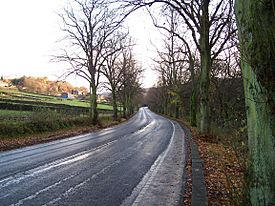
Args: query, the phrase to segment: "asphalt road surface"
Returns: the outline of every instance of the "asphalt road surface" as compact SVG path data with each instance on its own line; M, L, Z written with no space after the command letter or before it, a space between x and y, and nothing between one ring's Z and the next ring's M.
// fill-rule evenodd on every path
M183 130L177 123L155 114L146 108L141 108L134 117L125 123L96 132L74 137L0 153L0 206L13 205L17 206L22 205L77 205L106 206L125 205L181 205L182 197L185 157L185 143Z

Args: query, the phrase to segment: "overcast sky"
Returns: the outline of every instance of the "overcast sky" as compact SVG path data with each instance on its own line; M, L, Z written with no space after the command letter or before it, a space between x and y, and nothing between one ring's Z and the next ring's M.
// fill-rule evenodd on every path
M56 41L62 37L62 33L59 27L60 19L56 13L64 8L67 0L0 0L0 24L1 28L0 37L0 75L6 76L19 77L24 75L29 76L47 76L54 81L65 69L64 65L54 63L50 63L50 56L54 54L58 48ZM144 76L143 87L151 87L156 82L156 76L149 68L151 63L150 59L154 55L153 51L154 47L151 46L150 41L156 42L160 41L160 37L151 22L149 17L145 15L145 12L139 11L129 16L127 23L130 29L130 33L136 40L137 44L135 51L138 59L146 70ZM68 80L76 86L88 85L83 79L72 77Z

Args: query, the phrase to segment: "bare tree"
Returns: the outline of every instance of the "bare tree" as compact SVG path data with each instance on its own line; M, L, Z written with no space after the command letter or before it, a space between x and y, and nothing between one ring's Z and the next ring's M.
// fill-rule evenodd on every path
M136 10L137 8L145 6L152 7L156 3L161 3L175 10L188 28L193 41L200 53L200 61L201 65L199 91L200 89L200 117L199 128L201 132L209 132L210 128L209 103L209 97L210 75L212 63L225 48L226 42L235 31L227 28L231 28L231 22L233 15L233 0L226 0L228 1L220 0L216 1L204 0L182 1L176 0L127 0L125 4L127 6L133 6L132 10Z
M71 68L66 72L66 76L73 74L75 74L85 79L90 83L91 103L91 117L94 124L98 123L97 98L97 89L99 84L101 71L104 62L112 52L105 48L107 44L106 43L112 36L112 35L121 25L123 18L120 18L120 16L116 10L110 8L106 0L73 0L69 6L65 8L63 13L58 15L62 18L63 22L62 30L65 34L64 42L67 44L63 46L66 47L61 54L56 56L57 61L69 62Z
M111 91L112 95L113 112L114 112L113 116L115 120L118 118L118 114L117 97L119 91L120 91L123 84L123 80L126 81L122 77L126 70L127 63L126 56L125 52L132 49L132 41L128 33L119 32L115 34L114 34L112 39L111 39L106 43L108 44L107 49L108 49L110 54L106 59L105 64L101 71L101 73L105 76L107 80L104 84L107 89Z
M164 5L161 10L161 14L164 18L163 23L158 18L153 15L149 9L147 9L152 19L154 25L158 28L162 29L170 34L171 38L180 40L183 43L180 50L182 54L187 57L181 60L189 64L189 68L188 69L190 74L192 85L192 93L190 99L190 122L192 126L196 126L197 122L196 120L197 112L197 98L198 94L197 73L195 65L196 61L196 48L191 44L193 43L189 40L188 33L188 28L185 27L183 22L181 18L179 18L179 14L172 8L167 5Z
M123 57L121 63L122 68L123 66L121 80L122 83L120 87L119 93L119 97L121 104L122 102L123 110L123 116L126 117L130 115L134 112L134 107L138 105L141 101L141 97L142 91L141 87L140 80L143 70L138 64L133 55L133 53L131 49L125 49L127 50L123 50Z
M168 103L169 103L174 114L178 119L179 115L179 110L180 112L182 102L180 97L181 95L181 85L190 80L190 74L188 70L189 69L187 53L182 49L186 48L181 44L176 37L173 32L169 32L164 41L164 48L160 51L162 52L158 51L158 57L155 61L157 64L155 70L157 70L160 76L161 84L164 88L165 86L167 91L167 98L170 99L163 102L167 112ZM168 21L169 26L171 31L175 31L177 25L175 22L174 13L172 10L171 17Z

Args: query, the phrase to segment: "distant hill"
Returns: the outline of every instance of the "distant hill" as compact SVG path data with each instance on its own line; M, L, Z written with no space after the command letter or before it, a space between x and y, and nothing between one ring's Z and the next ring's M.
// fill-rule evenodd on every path
M65 81L52 81L50 80L46 77L34 77L28 76L30 77L23 76L23 77L6 80L2 80L9 83L9 85L17 87L20 91L24 91L41 94L52 95L56 96L59 95L64 92L73 93L75 92L73 91L78 91L79 94L86 94L88 93L87 88L83 87L75 87L69 83Z

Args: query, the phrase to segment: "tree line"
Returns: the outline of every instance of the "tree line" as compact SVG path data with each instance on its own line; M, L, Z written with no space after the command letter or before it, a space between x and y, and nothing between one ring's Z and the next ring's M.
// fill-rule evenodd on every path
M113 105L116 109L117 96L122 103L125 112L132 113L134 105L133 99L140 90L139 78L142 71L133 55L132 49L133 43L122 23L128 15L138 9L145 8L150 15L155 26L163 30L165 37L162 49L158 51L154 66L159 75L158 84L148 92L147 101L152 109L160 113L171 115L178 117L188 114L191 125L197 127L201 133L210 133L212 123L227 126L231 124L247 127L249 154L249 197L251 205L272 205L275 201L275 143L274 139L275 61L275 18L274 1L270 0L259 1L253 0L197 0L190 1L168 0L132 0L116 1L100 0L82 1L74 0L70 7L66 8L60 16L64 21L63 30L67 35L66 40L70 49L57 56L57 60L69 62L71 68L66 75L74 73L89 81L92 95L91 102L93 123L97 123L96 98L97 89L101 83L112 91Z
M19 89L19 90L34 93L50 95L57 96L61 94L62 92L66 92L70 93L74 90L76 90L80 92L80 93L87 94L88 92L86 87L75 87L69 83L65 81L54 81L50 80L46 77L39 77L23 76L23 77L11 79L9 80L4 80L15 86Z
M118 119L118 100L123 108L123 116L125 117L130 115L134 112L134 108L137 104L135 99L141 91L140 84L140 80L142 69L134 57L132 49L134 43L129 34L127 28L123 27L123 22L126 16L114 5L110 6L111 2L102 0L81 1L73 0L69 6L61 13L59 15L63 21L62 30L65 35L63 42L66 46L59 55L55 55L55 60L68 63L70 67L64 75L67 76L72 74L76 74L89 82L91 96L90 100L91 106L91 117L93 124L98 124L97 97L97 92L99 87L103 87L112 93L112 100L114 115L114 119Z

